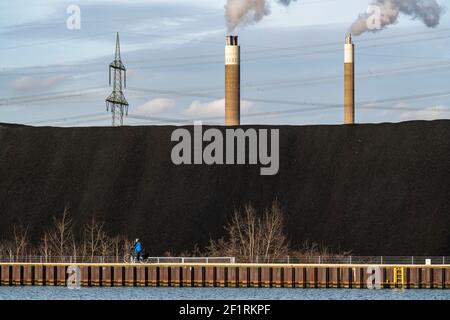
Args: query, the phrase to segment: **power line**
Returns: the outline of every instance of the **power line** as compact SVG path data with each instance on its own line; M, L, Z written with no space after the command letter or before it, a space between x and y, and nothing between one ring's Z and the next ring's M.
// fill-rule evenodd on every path
M245 53L242 54L244 58L246 64L251 63L262 61L271 60L276 60L296 57L314 56L320 54L328 54L341 53L343 49L339 48L332 49L317 51L297 52L282 54L271 55L252 57L245 57ZM147 65L136 67L140 70L147 70L164 69L178 67L202 66L221 63L223 60L218 58L217 60L204 60L196 62L173 63L165 64L153 65L145 66ZM367 49L380 47L379 43L374 45L364 46L358 46L358 50L363 49ZM450 37L450 34L444 36L435 38L427 39L427 41L439 40L444 39ZM405 43L416 42L409 40L411 41L396 42L387 44L387 45L394 46Z
M290 47L272 47L266 50L262 50L243 52L243 55L260 55L268 52L301 50L318 48L328 46L341 45L343 42L331 42L325 43ZM295 56L301 56L319 54L324 54L338 52L342 52L341 48L337 48L331 50L311 51L300 53L294 53L272 56L267 56L251 58L247 58L248 62L270 59L283 58ZM132 60L126 62L131 64L135 63L151 61L170 61L194 59L202 59L210 57L222 58L223 54L210 54L208 55L201 55L177 57L148 59ZM404 34L387 36L381 39L361 39L358 43L370 42L396 38L415 37L418 35L432 35L450 30L450 28L436 30L416 33L414 34ZM214 60L212 61L190 62L179 64L173 64L146 66L142 67L148 69L152 69L185 66L204 64L211 64L220 62L223 60ZM392 42L384 45L395 45L416 42L420 42L416 38L403 41ZM98 65L97 61L92 63L87 63L73 64L68 67L82 66L87 67L91 65ZM450 33L446 35L429 39L425 37L425 38L419 40L438 40L450 37ZM369 46L359 46L358 49L365 49L377 47L384 44L373 44ZM0 76L14 74L11 72L0 72ZM33 67L36 68L48 68L52 66L43 66L41 67ZM53 72L46 72L46 74L57 73L61 73L58 71ZM77 40L77 38L72 39L66 39L65 41ZM154 36L164 37L164 36L151 34ZM31 73L20 73L23 75L27 75ZM218 43L220 42L212 41L214 43Z
M146 120L162 122L172 123L183 124L188 123L192 123L196 120L190 119L184 119L170 118L162 117L148 116L133 114L129 114L129 118L141 120Z
M39 46L48 44L52 44L77 40L83 39L86 38L95 38L106 35L110 35L112 33L110 32L105 32L107 33L102 33L91 35L86 36L82 36L66 39L62 39L47 41L44 42L30 43L19 45L8 47L0 47L0 51L3 50L10 50L19 48L30 47Z
M105 88L101 87L96 87L90 88L81 89L78 91L71 90L69 91L63 91L51 94L45 94L25 96L13 97L6 98L0 99L0 106L12 105L25 103L46 101L53 100L57 100L66 99L71 97L75 97L98 94L104 92Z
M329 42L306 45L287 47L270 47L266 50L248 51L243 50L242 53L244 55L251 55L258 54L256 55L266 54L267 52L288 51L295 51L308 49L312 49L331 46L342 46L342 41L334 42ZM411 37L415 37L418 35L432 35L438 33L450 31L450 28L436 30L420 32L412 34L410 33L404 33L397 35L385 36L380 39L367 38L369 39L361 39L357 42L360 43L382 41L399 38ZM221 54L209 54L207 55L183 56L178 57L164 58L158 58L142 60L133 60L127 61L128 63L139 62L157 61L180 60L194 59L215 58L215 57L220 58L224 56ZM407 43L419 41L416 39L412 39L401 42L402 43ZM245 48L253 45L245 44ZM338 49L333 49L333 51L337 50L342 51L339 47ZM445 35L444 38L449 37L449 35ZM310 53L317 53L315 52L307 52ZM427 41L427 38L423 39Z
M421 100L433 98L450 96L450 91L443 91L441 92L436 92L405 96L389 98L373 101L363 101L357 102L358 109L366 109L396 111L421 111L424 109L409 107L386 106L386 104L401 101L408 101ZM289 104L307 107L285 109L281 110L247 113L242 114L242 118L249 118L263 116L269 116L284 115L320 111L343 108L343 104L311 103L294 101L290 101ZM178 118L166 117L150 116L134 114L130 114L129 118L145 121L160 122L182 124L190 124L199 119L189 118ZM70 120L78 120L77 123L97 121L102 114L89 114L77 116L28 122L32 124L53 123L66 122ZM223 116L216 116L214 117L201 117L203 121L223 120ZM270 103L279 104L284 101L271 100ZM251 98L246 100L252 101ZM269 101L264 102L269 103Z
M5 27L6 30L21 31L20 29L25 29L24 31L28 31L27 29L34 29L44 27L51 27L65 25L61 23L61 19L58 19L57 22L45 23L39 23L38 25L31 23L25 23L18 25L12 25ZM133 16L133 18L108 18L108 22L132 21L146 20L150 19L148 15L142 16ZM196 17L209 16L210 14L205 13L197 14L175 15L164 15L164 18L177 18L190 17L188 18ZM88 24L103 24L105 23L104 19L100 19L96 20L83 19L82 21L83 25Z
M59 100L86 95L93 95L103 93L106 88L100 87L95 87L91 88L81 89L78 91L65 91L52 94L45 94L19 97L15 97L0 99L0 105L11 105L55 100ZM357 79L362 79L407 73L411 73L421 71L443 71L450 68L450 60L446 60L441 62L422 64L411 64L395 68L384 69L364 72L356 75ZM330 76L313 78L307 78L285 81L265 82L247 85L243 85L242 88L252 89L265 88L267 90L277 88L277 89L290 87L294 86L305 85L309 86L325 82L341 80L343 75L338 74ZM220 87L209 88L205 90L196 90L192 88L190 90L195 92L185 92L177 90L168 90L133 88L128 89L142 92L147 92L166 95L185 96L206 98L215 99L220 99L224 97L206 93L224 89L221 85Z
M96 118L89 119L76 121L71 122L67 123L64 123L65 126L72 126L78 124L82 124L93 123L103 121L110 120L111 117L108 115L104 115Z
M35 124L33 125L48 123L56 123L69 121L74 120L80 120L89 118L102 116L104 117L108 116L103 113L96 113L92 114L88 114L82 115L72 116L57 118L42 120L40 120L32 121L24 124Z
M103 93L106 88L102 87L93 87L91 88L81 89L77 91L72 90L59 92L52 94L46 94L17 97L13 97L0 99L0 106L39 102L55 100L61 100L73 97L77 97L87 95L93 95ZM410 64L394 68L375 70L357 74L356 77L362 79L407 73L412 73L420 71L443 71L450 68L450 59L438 62L422 64ZM265 82L247 85L243 85L242 88L251 89L266 88L266 90L284 88L302 85L308 85L308 86L331 81L342 80L342 75L340 74L323 77L307 78L285 81ZM192 88L190 90L196 92L185 92L177 90L168 90L133 88L129 88L130 90L168 95L197 97L215 99L220 99L224 97L205 93L224 89L221 85L220 87L213 87L203 90L196 90Z

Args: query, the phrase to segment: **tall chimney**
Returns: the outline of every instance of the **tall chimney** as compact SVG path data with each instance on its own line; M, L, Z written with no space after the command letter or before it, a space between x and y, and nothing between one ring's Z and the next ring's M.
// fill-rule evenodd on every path
M355 124L355 81L354 74L354 45L352 41L352 37L350 33L346 35L345 46L344 72L344 124Z
M225 55L225 126L235 126L240 125L240 47L238 44L238 36L227 36L226 40Z

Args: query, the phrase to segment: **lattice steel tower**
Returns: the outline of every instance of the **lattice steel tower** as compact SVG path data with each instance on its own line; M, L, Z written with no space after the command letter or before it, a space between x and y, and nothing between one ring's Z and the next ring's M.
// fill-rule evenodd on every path
M106 100L106 105L107 111L111 110L112 116L112 126L122 126L124 114L128 116L128 107L129 105L123 93L122 80L122 72L123 74L123 80L124 88L126 88L126 69L124 65L121 60L120 52L120 48L119 33L117 33L116 46L115 59L109 66L109 83L111 86L111 71L113 71L114 75L113 91Z

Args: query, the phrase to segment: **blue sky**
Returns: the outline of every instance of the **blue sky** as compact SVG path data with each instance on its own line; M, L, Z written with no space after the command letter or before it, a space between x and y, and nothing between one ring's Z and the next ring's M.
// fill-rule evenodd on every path
M225 0L66 0L32 1L17 0L0 2L0 122L22 123L34 125L85 126L110 125L110 115L106 112L104 100L111 90L108 84L108 64L114 59L115 31L121 34L122 59L128 69L128 87L124 92L130 104L130 117L124 121L129 125L152 124L184 124L194 120L203 120L207 123L218 124L223 123L224 40L227 33L224 16ZM299 0L287 8L271 3L272 13L257 24L238 30L242 51L242 124L342 124L343 79L343 41L349 26L368 6L370 0ZM395 122L418 119L430 120L450 117L450 15L447 9L439 26L433 29L426 28L421 22L402 15L397 24L377 33L369 33L356 38L357 106L357 123ZM81 8L81 30L66 29L67 7L73 3Z

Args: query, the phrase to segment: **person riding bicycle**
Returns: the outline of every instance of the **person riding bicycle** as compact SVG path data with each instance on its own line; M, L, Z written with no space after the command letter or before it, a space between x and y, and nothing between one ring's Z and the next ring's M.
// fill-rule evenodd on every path
M136 261L139 262L141 255L142 249L142 245L141 241L137 238L135 241L134 246L134 248L136 256Z

